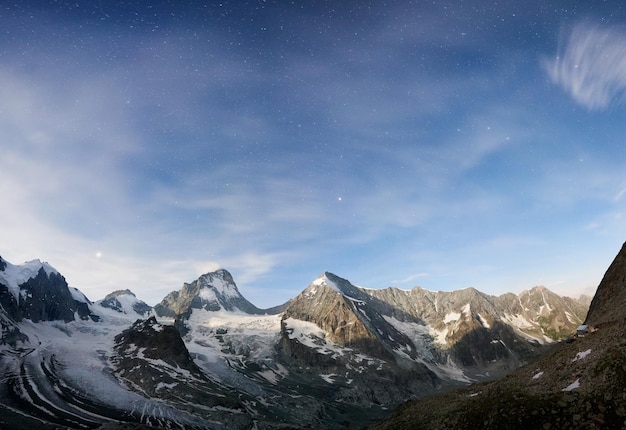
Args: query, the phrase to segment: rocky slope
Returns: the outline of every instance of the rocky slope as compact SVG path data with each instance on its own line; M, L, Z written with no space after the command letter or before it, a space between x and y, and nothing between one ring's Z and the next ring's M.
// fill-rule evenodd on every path
M522 367L501 380L472 385L464 389L407 403L397 409L389 419L371 429L470 429L478 428L493 429L523 429L532 428L555 429L626 429L626 316L624 280L626 276L626 244L619 252L603 278L591 303L586 322L597 330L555 345L550 351L532 364Z
M595 326L601 326L608 323L619 323L626 318L626 243L625 243L605 274L592 301L591 302L586 320L587 324Z

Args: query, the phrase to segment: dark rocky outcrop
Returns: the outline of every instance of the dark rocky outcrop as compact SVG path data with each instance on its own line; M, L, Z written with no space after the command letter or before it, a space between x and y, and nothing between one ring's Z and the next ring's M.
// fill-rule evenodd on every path
M586 324L597 326L608 323L615 322L623 322L626 318L626 243L624 243L621 249L607 270L597 289L596 293L591 302L586 319Z
M26 318L35 322L61 320L67 322L75 320L76 315L82 319L98 320L100 318L91 312L88 302L75 299L70 290L64 277L58 273L54 272L48 274L42 266L36 275L20 285L19 302L9 290L8 286L0 285L0 304L8 316L18 322Z
M29 340L28 336L21 332L18 325L8 317L0 312L0 327L1 331L0 336L0 345L8 345L15 348L18 347L18 344L28 342Z
M188 351L178 331L172 325L162 325L158 323L155 317L144 320L138 320L129 328L123 331L115 337L115 349L120 356L126 358L136 356L139 354L144 357L155 360L162 360L172 366L187 370L194 374L201 374L199 369L192 360Z

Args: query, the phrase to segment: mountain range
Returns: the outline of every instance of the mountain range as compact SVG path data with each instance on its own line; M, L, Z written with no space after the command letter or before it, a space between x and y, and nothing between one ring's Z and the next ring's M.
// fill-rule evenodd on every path
M450 292L433 292L417 287L411 290L362 288L332 273L324 272L293 299L270 309L259 309L242 296L229 272L224 270L208 273L168 295L152 308L127 289L120 289L93 303L68 283L51 265L35 260L16 266L0 258L0 364L6 384L0 390L0 427L15 428L176 428L195 429L356 428L377 423L403 402L495 379L540 359L571 336L584 321L590 302L600 324L609 312L601 299L561 297L541 286L516 294L490 296L472 288Z
M576 336L554 346L536 360L516 370L499 380L474 384L465 388L403 404L386 420L372 427L371 430L408 429L448 430L491 429L626 429L626 244L624 244L605 274L591 303L585 322Z

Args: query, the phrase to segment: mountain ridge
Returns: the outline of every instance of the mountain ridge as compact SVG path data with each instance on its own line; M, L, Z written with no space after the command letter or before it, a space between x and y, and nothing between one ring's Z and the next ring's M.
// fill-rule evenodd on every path
M522 297L511 294L495 297L470 288L453 292L430 292L417 287L409 291L392 288L375 290L359 287L330 272L324 272L291 301L269 310L259 309L244 298L227 269L205 274L171 293L153 308L138 299L130 289L117 290L94 303L64 281L63 287L72 299L84 304L89 313L82 317L76 309L71 319L12 320L5 308L0 309L4 345L0 345L0 368L18 384L7 393L0 392L0 407L25 408L26 415L48 422L51 417L71 413L93 422L92 402L105 414L95 419L110 426L112 418L123 417L128 422L190 428L249 428L270 429L292 426L341 428L365 426L385 417L389 410L407 399L419 398L478 381L493 379L535 359L554 342L547 330L555 320L555 333L566 332L585 315L546 289L532 289ZM41 280L35 287L45 290L58 275L40 268L33 279ZM21 302L14 301L13 306L27 305L31 279L17 286ZM52 405L60 411L45 412L27 405L34 403ZM7 287L0 284L0 299L14 297ZM143 413L128 409L128 404L142 404ZM54 394L69 390L73 393L69 398ZM71 428L70 421L61 419L60 423ZM47 317L56 316L48 308Z
M623 401L626 391L626 311L624 305L626 297L626 242L607 270L598 286L585 319L589 330L558 344L531 364L519 368L500 380L476 384L451 392L404 403L387 419L369 428L373 430L426 429L430 430L511 429L543 428L548 429L617 429L626 428L626 409Z

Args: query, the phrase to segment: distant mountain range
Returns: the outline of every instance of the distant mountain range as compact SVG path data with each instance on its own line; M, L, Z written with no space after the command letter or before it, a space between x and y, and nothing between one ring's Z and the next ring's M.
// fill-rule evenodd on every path
M92 303L78 290L69 287L61 274L46 263L36 260L16 266L0 258L0 365L8 385L0 389L0 428L123 428L127 425L191 429L358 428L385 418L400 403L481 381L493 380L537 359L558 341L569 338L584 321L591 299L560 297L542 286L514 295L490 296L471 288L452 292L433 292L417 287L409 291L392 288L375 290L358 287L328 271L322 274L293 299L272 309L259 309L242 296L227 270L209 273L169 294L153 309L125 288ZM595 298L592 307L601 316L609 313Z
M431 430L510 429L626 429L626 244L624 244L603 278L591 303L585 322L577 336L555 345L533 362L514 371L505 378L494 381L474 384L465 388L403 404L386 420L372 427L372 430L427 429Z

